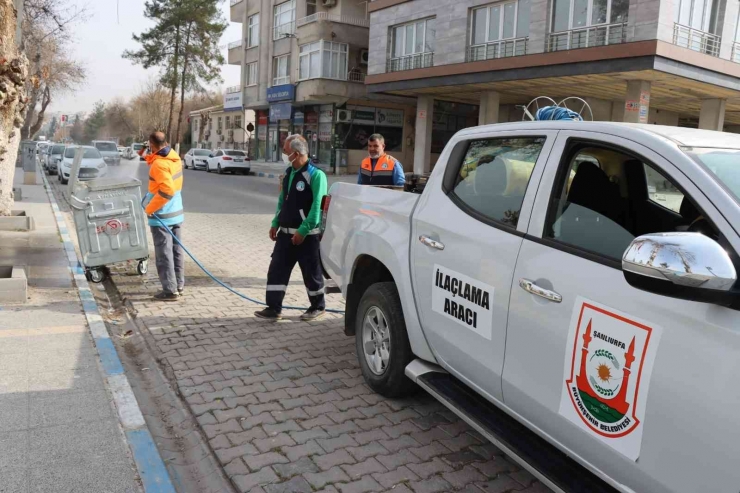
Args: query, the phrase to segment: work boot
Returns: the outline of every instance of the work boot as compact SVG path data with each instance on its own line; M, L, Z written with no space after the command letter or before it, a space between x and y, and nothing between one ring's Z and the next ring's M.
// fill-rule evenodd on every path
M276 321L282 319L282 315L273 309L269 307L262 310L255 312L254 315L259 318L267 320Z
M312 321L317 320L321 318L326 314L325 309L316 309L310 308L300 316L300 319L304 321Z
M183 296L184 294L184 287L182 288L178 288L178 294L179 296Z
M176 293L170 293L163 291L162 291L157 294L153 296L153 299L157 301L165 301L172 302L177 301L180 299L180 295Z

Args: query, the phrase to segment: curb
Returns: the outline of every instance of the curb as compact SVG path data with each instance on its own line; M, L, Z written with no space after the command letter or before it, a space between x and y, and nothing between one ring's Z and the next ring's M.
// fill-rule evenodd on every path
M122 365L99 310L77 255L64 219L46 176L41 173L48 198L53 210L58 230L61 236L70 266L87 321L98 353L98 357L105 374L105 381L113 396L119 419L146 493L176 493L161 456L146 425L143 415L126 376Z

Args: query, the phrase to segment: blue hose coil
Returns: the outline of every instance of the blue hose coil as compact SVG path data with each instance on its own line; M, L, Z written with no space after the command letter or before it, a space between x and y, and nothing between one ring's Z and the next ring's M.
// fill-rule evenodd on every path
M198 267L214 281L218 284L232 293L246 300L261 306L267 306L266 303L251 298L237 291L216 277L202 265L199 261L185 246L162 220L157 214L152 214L173 238L176 243L180 245L189 257L195 262ZM309 309L309 307L304 307L284 306L283 309L305 311ZM329 309L324 310L330 313L344 314L345 312L341 310Z
M581 121L583 120L580 114L567 108L556 106L548 106L539 109L535 115L535 120L538 121L563 120L570 120Z

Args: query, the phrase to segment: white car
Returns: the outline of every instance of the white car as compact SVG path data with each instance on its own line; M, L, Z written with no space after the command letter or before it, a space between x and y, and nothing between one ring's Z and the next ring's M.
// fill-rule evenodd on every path
M61 161L58 174L59 180L62 184L67 184L69 180L76 150L81 147L84 151L78 175L78 180L85 181L103 177L106 176L108 169L107 165L100 152L95 147L89 146L67 146L64 151L63 158Z
M187 169L201 169L205 170L208 164L208 160L212 152L207 149L191 149L184 155L184 167Z
M61 144L52 144L47 147L47 150L44 156L45 157L44 168L52 175L57 174L60 163L62 161L65 145Z
M120 158L124 157L124 153L126 149L126 147L122 146L117 146L118 151L119 155Z
M668 126L599 122L542 121L510 123L469 128L456 133L445 147L421 194L335 182L323 204L325 223L321 245L321 263L346 297L345 334L355 337L355 351L367 386L386 396L402 396L418 384L556 492L735 493L740 490L740 384L740 164L740 135Z
M215 171L221 174L225 172L230 172L234 175L237 171L243 174L248 174L251 168L251 162L245 151L229 149L220 149L211 153L206 168L207 172Z

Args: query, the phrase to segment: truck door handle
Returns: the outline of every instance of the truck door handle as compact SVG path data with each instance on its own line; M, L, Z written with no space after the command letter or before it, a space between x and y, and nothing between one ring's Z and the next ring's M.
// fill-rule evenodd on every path
M445 247L444 244L438 241L432 239L424 235L419 236L419 241L423 244L429 247L440 250L444 250Z
M558 303L562 302L562 296L554 291L542 288L531 281L523 278L519 280L519 284L521 288L530 293L544 298L553 302Z

